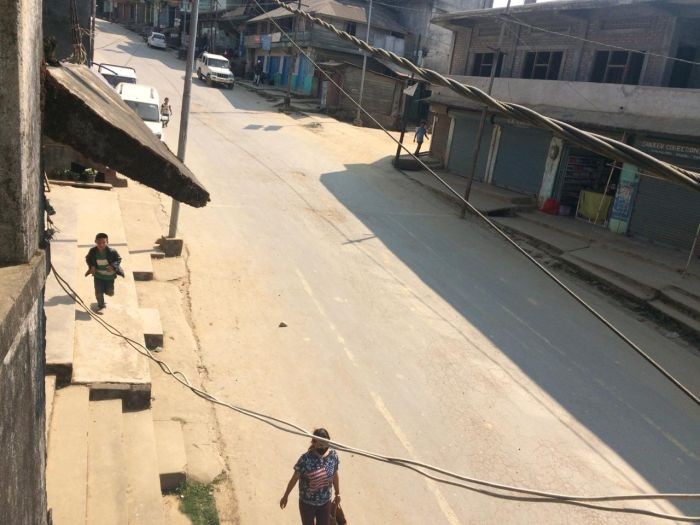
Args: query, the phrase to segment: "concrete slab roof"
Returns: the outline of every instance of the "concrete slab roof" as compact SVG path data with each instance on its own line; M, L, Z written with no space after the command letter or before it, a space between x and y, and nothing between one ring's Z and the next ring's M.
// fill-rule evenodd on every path
M110 167L137 181L194 207L204 207L210 199L208 192L191 172L121 99L115 91L93 71L82 65L63 64L45 67L45 83L44 134L55 141L69 146L96 162Z
M303 0L302 9L315 16L325 16L351 22L367 24L367 7L348 3L342 3L336 0ZM406 34L407 30L395 21L396 15L379 5L374 5L372 13L371 25L386 30ZM254 23L267 20L293 16L286 8L279 7L249 20L248 23Z
M691 118L663 118L629 114L623 114L600 111L567 108L542 104L528 105L527 107L547 116L576 125L595 127L600 129L615 130L621 132L625 130L655 134L696 142L700 141L700 122ZM455 94L434 93L426 99L428 103L439 104L458 110L462 109L467 111L480 112L483 106L475 102L457 99Z
M515 15L568 13L604 9L609 9L617 7L630 7L646 5L667 9L673 6L680 8L698 8L698 0L563 0L559 1L512 6L508 10L504 7L498 8L477 9L444 14L433 17L431 22L445 27L463 22L495 17L508 14ZM697 15L700 16L700 10Z

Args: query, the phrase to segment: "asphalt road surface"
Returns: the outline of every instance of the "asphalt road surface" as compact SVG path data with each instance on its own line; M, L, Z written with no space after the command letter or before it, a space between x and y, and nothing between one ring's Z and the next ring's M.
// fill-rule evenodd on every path
M282 115L265 100L239 86L232 91L209 87L195 79L186 162L213 195L206 209L182 208L180 230L189 250L189 298L209 391L233 403L290 420L307 428L326 427L334 439L365 449L420 460L481 479L561 493L595 495L634 492L700 492L700 409L505 243L475 219L460 220L446 202L393 170L387 160L395 148L379 131L359 129L323 116ZM659 523L654 519L556 504L506 501L429 481L410 471L341 453L340 479L343 505L352 524ZM221 408L218 414L226 460L235 488L236 506L221 510L224 523L299 523L294 491L286 511L277 506L297 457L306 450L307 442ZM174 117L166 130L168 145L176 152L184 64L170 51L149 50L139 37L115 25L99 23L97 60L136 68L139 82L153 85L173 102ZM643 344L676 353L672 343L591 295ZM700 503L628 503L658 511L700 514ZM698 359L686 354L683 368L700 378Z

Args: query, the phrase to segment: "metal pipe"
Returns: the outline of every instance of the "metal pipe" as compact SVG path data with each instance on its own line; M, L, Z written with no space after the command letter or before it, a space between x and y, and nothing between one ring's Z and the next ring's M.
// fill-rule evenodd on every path
M91 67L94 61L95 34L96 3L96 0L92 0L91 4L91 10L90 33L89 44L90 48L89 50L88 63L89 67Z
M682 274L682 278L686 275L692 262L700 235L700 223L698 226L694 240L690 251L686 265Z
M487 116L487 106L483 106L481 115L475 144L473 150L469 173L465 190L464 197L465 201L469 200L470 193L477 166L478 157L480 152L484 129ZM507 22L503 21L501 27L499 36L498 45L490 73L489 81L486 94L490 95L491 93L497 68L502 59L501 49ZM465 217L467 208L466 204L462 204L460 215L461 219ZM508 0L505 10L506 15L511 5L511 0Z
M367 63L367 52L363 52L363 63L359 96L358 101L358 108L354 124L360 126L362 125L361 114L360 108L362 103ZM370 36L370 29L372 13L373 4L373 0L370 0L369 5L369 11L367 21L366 43L367 41L369 44Z
M190 106L192 79L196 41L198 17L199 0L193 0L190 21L190 33L188 45L188 49L181 109L181 119L180 123L177 156L180 161L184 162L186 149ZM168 237L172 238L176 237L179 217L179 201L173 199L172 203Z
M407 119L408 101L408 95L404 92L411 85L407 81L406 86L402 92L402 97L403 107L401 125L401 132L399 140L395 157L394 165L398 170L399 164L398 166L401 150L403 146L403 141L405 136ZM414 78L414 72L411 73L410 81L413 82Z

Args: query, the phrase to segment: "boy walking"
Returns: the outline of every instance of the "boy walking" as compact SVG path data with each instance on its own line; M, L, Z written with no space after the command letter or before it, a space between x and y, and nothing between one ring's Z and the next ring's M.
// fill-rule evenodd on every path
M95 240L95 246L91 248L86 256L86 261L88 268L86 276L90 274L94 276L94 285L97 302L96 310L99 311L106 307L104 295L114 296L114 283L117 274L124 277L124 273L121 267L121 258L117 251L108 246L108 235L105 233L97 233Z
M426 127L426 121L421 121L419 126L416 130L414 137L414 142L417 142L417 147L414 154L417 157L423 144L424 139L429 139Z

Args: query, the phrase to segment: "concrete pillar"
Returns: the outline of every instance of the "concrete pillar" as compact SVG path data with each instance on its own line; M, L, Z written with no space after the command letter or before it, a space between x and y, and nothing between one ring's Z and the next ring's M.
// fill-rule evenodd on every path
M37 0L0 0L0 69L3 79L0 83L0 183L0 265L27 263L39 245L39 232L42 225L40 218L40 196L42 191L40 173L40 135L41 131L40 94L40 68L42 48L42 19L41 2Z

